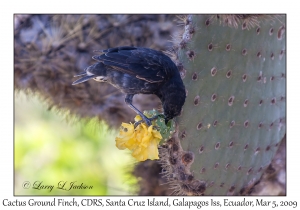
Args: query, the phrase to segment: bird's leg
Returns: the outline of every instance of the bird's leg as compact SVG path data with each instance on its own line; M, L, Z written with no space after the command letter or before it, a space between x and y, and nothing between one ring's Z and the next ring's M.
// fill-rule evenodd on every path
M132 100L134 95L132 94L127 94L125 98L125 103L133 110L139 115L140 115L144 122L149 126L153 123L150 122L154 119L150 118L150 119L148 118L140 111L134 106L132 104ZM135 127L140 124L142 122L140 121L138 122L137 123L138 123L136 126L136 123L135 123Z

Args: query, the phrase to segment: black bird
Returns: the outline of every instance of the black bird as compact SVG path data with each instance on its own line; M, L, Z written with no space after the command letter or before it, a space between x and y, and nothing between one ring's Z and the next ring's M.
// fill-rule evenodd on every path
M141 116L144 122L151 126L151 121L157 117L154 117L149 119L140 111L132 105L132 99L135 94L154 94L158 96L162 103L164 111L164 116L166 124L171 119L179 115L186 98L186 91L177 67L171 59L161 52L152 49L135 47L123 46L100 51L104 54L92 56L93 58L99 62L86 68L84 72L74 76L84 76L71 84L75 85L91 79L101 82L107 82L119 89L124 93L126 93L125 101L129 107L133 109L137 114Z

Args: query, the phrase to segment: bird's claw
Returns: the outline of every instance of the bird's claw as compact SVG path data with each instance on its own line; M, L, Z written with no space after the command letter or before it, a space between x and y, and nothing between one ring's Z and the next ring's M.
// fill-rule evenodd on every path
M134 128L135 128L143 122L145 120L141 120L139 121L134 123ZM159 127L154 125L153 128L157 130L158 131L161 129ZM151 124L150 123L150 125L151 125Z
M134 128L135 128L143 122L143 120L141 120L139 121L134 123Z
M135 128L140 124L143 122L144 122L149 126L150 126L152 125L151 121L153 120L146 118L148 117L142 116L141 115L142 119L142 120L139 121L134 123L134 128Z

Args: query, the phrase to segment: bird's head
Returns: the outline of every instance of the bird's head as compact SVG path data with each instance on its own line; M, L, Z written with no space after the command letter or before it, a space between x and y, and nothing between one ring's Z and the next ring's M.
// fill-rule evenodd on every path
M100 82L104 82L107 80L106 75L106 70L105 65L101 62L100 62L86 68L85 71L79 74L74 76L75 77L83 76L81 78L73 82L72 85L74 85L82 83L91 79L93 79Z
M168 122L178 115L176 111L176 113L174 113L174 110L170 109L164 109L164 114L165 124L167 125Z
M165 95L164 96L162 101L165 118L165 123L167 124L169 120L170 120L179 115L180 115L183 106L185 101L186 95L185 90L181 90L177 88L176 90L176 88L172 90L167 90Z

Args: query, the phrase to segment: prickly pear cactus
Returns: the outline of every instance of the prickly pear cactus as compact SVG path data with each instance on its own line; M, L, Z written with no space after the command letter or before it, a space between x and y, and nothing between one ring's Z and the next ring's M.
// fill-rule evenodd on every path
M177 63L187 91L187 98L180 117L178 117L178 131L174 137L169 140L167 145L161 149L161 160L167 176L175 188L174 194L195 195L232 195L249 193L255 184L259 182L261 175L268 167L277 150L278 146L286 131L285 117L286 101L286 75L285 16L245 15L197 15L185 17L185 30L178 44Z

